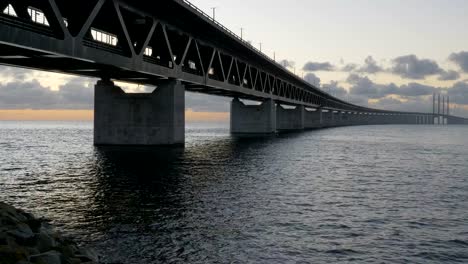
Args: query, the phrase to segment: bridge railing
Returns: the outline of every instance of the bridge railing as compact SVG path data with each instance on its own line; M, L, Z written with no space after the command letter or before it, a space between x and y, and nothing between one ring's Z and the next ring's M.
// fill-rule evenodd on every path
M299 78L304 81L304 79L299 76L289 69L283 65L279 63L274 59L269 56L259 49L254 46L249 42L245 40L219 22L192 3L188 0L182 0L182 2L186 4L191 8L206 18L229 34L233 37L257 52L259 55L264 57L264 58L269 60L286 71L297 76L297 78ZM317 90L321 90L323 93L327 94L332 98L342 101L343 100L339 99L332 95L314 86ZM343 101L343 102L348 103L348 102Z
M191 2L187 0L183 0L183 2L190 6L193 9L205 17L210 20L219 27L221 28L232 36L250 47L266 58L276 63L276 61L259 49L254 46L249 42L245 40L231 30L226 27L222 24L214 19L209 15L195 5L191 3ZM289 70L287 68L282 65L278 63L277 62L278 65L287 70Z

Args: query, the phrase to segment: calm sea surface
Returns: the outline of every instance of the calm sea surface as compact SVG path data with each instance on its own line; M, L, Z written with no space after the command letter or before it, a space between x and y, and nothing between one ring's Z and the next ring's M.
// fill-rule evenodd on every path
M328 129L264 138L237 139L230 136L227 125L188 124L186 148L141 149L97 148L92 146L92 122L0 122L0 199L49 219L64 233L96 249L107 263L468 263L468 127L406 126L369 126Z

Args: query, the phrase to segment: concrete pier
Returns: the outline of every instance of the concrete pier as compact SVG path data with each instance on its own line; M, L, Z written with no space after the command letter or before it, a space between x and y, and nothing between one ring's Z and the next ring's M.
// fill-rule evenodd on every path
M340 119L341 117L340 125L342 126L346 126L350 125L350 113L348 112L341 112L341 114Z
M259 105L246 105L237 98L234 98L231 103L231 110L230 127L231 133L236 134L270 134L276 132L276 103L272 100L268 100Z
M305 127L305 110L304 106L297 106L293 109L287 109L282 106L278 103L277 110L277 131L286 131L303 130Z
M322 128L323 126L323 118L322 111L323 110L319 109L314 110L316 111L305 109L304 114L304 128L307 129L313 129Z
M363 125L364 123L364 114L361 112L357 112L355 118L355 123L358 125Z
M185 101L184 88L180 81L174 80L168 80L162 83L151 94L127 94L119 87L114 85L113 81L105 80L100 80L95 86L95 107L94 130L94 145L141 145L145 146L156 145L183 145L185 137Z
M323 127L330 127L334 126L334 115L332 110L326 110L326 112L323 111L322 114Z

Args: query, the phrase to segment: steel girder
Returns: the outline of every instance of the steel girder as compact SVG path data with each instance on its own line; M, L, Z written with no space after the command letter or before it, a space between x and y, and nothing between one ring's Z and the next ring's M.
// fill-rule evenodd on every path
M428 114L397 112L366 108L348 103L334 97L305 82L253 48L250 44L235 38L227 29L212 21L184 0L147 1L135 0L93 0L79 1L57 0L0 0L0 11L11 5L17 16L0 13L0 64L102 78L109 78L134 83L156 85L162 80L169 78L180 79L185 83L187 90L197 92L256 100L272 99L280 103L335 110L372 113L379 115L395 115ZM33 21L28 13L29 8L40 10L48 20L48 26ZM102 32L118 39L114 45L97 41L91 30Z

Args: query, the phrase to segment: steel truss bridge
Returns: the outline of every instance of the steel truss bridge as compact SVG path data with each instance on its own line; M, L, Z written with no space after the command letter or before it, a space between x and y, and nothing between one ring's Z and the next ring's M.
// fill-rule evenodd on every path
M278 103L352 114L386 116L414 116L416 123L433 123L436 116L432 113L414 113L373 109L353 104L336 98L301 79L185 0L159 0L155 1L133 0L86 0L80 1L58 0L0 0L0 39L0 64L85 76L156 86L169 79L177 79L183 83L185 90L209 94L261 101L272 100ZM465 119L447 115L444 116L452 123L466 123Z

